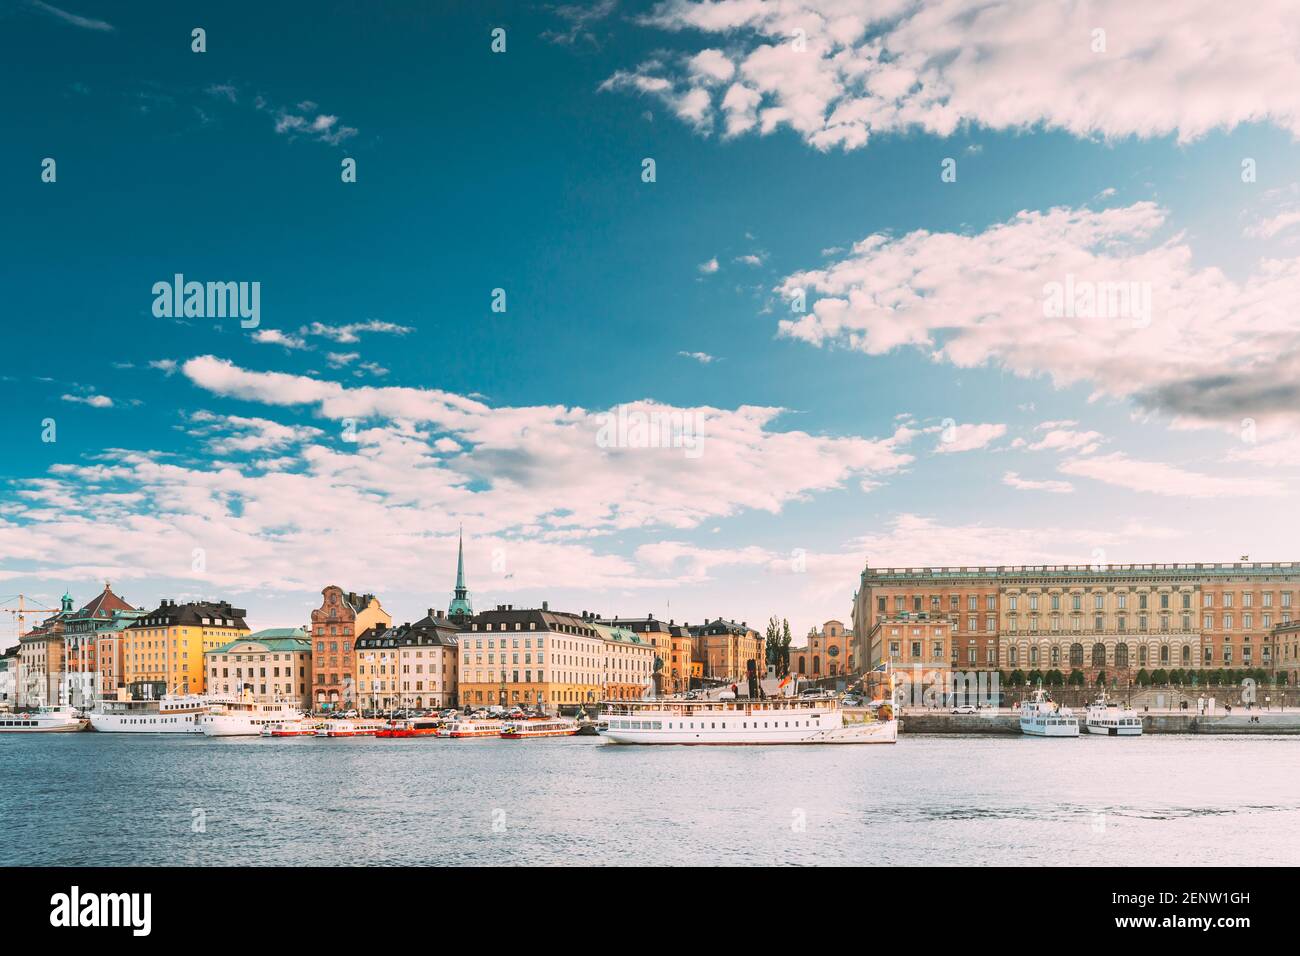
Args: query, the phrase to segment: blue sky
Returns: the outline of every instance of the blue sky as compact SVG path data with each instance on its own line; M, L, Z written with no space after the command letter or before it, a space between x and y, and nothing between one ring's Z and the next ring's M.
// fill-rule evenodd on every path
M1009 2L991 6L1040 38L967 23L957 0L921 11L912 3L453 5L433 15L400 4L230 6L9 3L0 8L3 230L7 354L1 365L0 595L90 598L104 578L138 605L167 596L226 597L248 607L253 627L299 624L326 583L376 591L400 621L447 603L460 524L477 604L528 603L682 619L788 617L796 631L848 612L862 561L880 565L1294 558L1297 438L1297 86L1275 81L1289 42L1198 5L1183 28L1226 45L1207 66L1196 42L1173 43L1174 26L1101 1L1062 26ZM152 286L178 272L193 280L260 282L260 327L247 331L232 319L154 317ZM1083 281L1147 282L1155 302L1149 317L1043 319L1042 288L1070 273ZM702 450L601 446L600 415L622 406L690 413ZM983 59L976 71L947 56L938 12ZM1089 50L1093 21L1109 27L1106 51ZM207 30L207 52L191 52L192 28ZM807 288L808 312L792 311L793 288ZM340 182L343 159L357 161L357 183ZM506 52L490 51L493 28L506 29ZM56 159L57 181L41 181L44 158ZM655 159L656 181L642 182L643 158Z

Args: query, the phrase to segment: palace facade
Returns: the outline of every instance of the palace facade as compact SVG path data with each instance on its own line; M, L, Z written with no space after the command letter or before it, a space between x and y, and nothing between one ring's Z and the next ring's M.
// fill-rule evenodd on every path
M865 568L854 602L855 655L870 669L889 657L889 629L910 622L943 620L951 630L948 654L952 668L961 670L1082 671L1089 684L1101 677L1128 684L1140 670L1263 669L1296 680L1300 642L1286 639L1300 593L1300 562L1242 562L1213 564L1162 564L901 568Z

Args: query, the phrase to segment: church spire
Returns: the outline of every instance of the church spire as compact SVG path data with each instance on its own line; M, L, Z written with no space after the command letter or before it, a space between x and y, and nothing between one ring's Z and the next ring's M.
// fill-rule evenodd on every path
M470 616L474 614L468 589L465 582L463 550L463 527L459 534L457 569L453 598L449 607L449 616Z

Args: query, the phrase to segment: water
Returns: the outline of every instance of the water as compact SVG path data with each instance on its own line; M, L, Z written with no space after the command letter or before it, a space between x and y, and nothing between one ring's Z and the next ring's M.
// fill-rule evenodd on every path
M230 865L740 864L1294 864L1300 857L1300 798L1297 738L1153 736L1127 740L908 736L894 746L694 747L619 747L595 738L536 740L347 740L157 737L87 734L0 735L0 865L98 864ZM196 808L206 813L205 832L193 832Z

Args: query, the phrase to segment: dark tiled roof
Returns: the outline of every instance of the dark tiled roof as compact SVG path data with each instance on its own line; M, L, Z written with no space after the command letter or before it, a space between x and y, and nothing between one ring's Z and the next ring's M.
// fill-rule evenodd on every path
M360 650L372 648L404 646L438 646L455 648L457 644L456 636L459 627L455 619L431 613L424 618L413 623L405 623L395 627L375 626L367 629L355 640L355 649Z
M202 626L204 618L209 621L209 626L223 626L241 629L247 629L245 621L246 609L233 607L229 602L192 602L178 605L174 600L164 600L161 605L130 625L130 629L140 629L149 627L181 625ZM215 619L221 619L230 623L214 625L210 623Z

